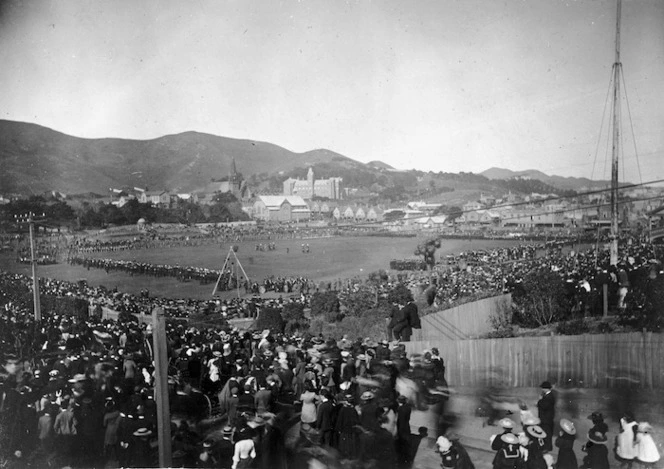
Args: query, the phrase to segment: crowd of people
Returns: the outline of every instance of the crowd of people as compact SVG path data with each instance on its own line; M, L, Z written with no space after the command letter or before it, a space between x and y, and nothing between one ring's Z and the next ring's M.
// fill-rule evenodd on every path
M595 410L588 417L592 424L586 435L578 435L576 422L566 418L557 421L559 430L554 443L554 427L556 398L550 382L546 381L541 384L541 396L537 403L537 416L524 405L516 418L508 416L497 422L502 429L502 433L492 435L489 442L492 450L496 452L492 462L493 469L551 468L562 469L607 469L611 467L608 434L609 428L601 412ZM659 451L651 434L652 426L648 421L636 422L632 411L625 411L619 422L620 428L613 447L614 458L621 468L643 467L652 468L660 459ZM583 456L579 462L574 447L578 437L582 437L581 449ZM552 453L554 445L557 449L557 454ZM519 424L521 432L515 431ZM456 467L451 464L443 467ZM439 440L438 445L446 442Z
M327 467L411 467L419 443L428 430L410 434L410 410L428 405L440 409L439 434L446 433L443 409L447 394L443 361L435 349L409 358L403 346L365 338L343 338L338 341L317 336L276 334L266 331L250 333L219 326L193 327L179 321L166 324L169 355L169 394L172 416L172 450L174 467L268 468L305 467L320 463ZM16 465L53 459L59 465L90 467L106 464L128 467L156 467L156 429L155 380L150 348L151 326L132 321L103 320L94 315L84 318L46 314L38 324L22 298L30 283L23 277L3 273L1 328L3 373L0 391L0 451ZM80 285L44 282L46 290L70 293ZM14 339L23 334L27 348Z

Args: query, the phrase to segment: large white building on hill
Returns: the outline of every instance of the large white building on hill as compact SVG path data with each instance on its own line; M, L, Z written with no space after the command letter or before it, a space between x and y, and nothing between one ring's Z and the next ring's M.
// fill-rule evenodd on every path
M325 197L331 199L342 199L342 187L341 189L342 178L338 177L334 177L327 179L322 179L316 180L314 174L313 169L309 168L306 180L289 178L283 182L283 195L288 196L296 195L306 199L311 199L315 196L320 197Z

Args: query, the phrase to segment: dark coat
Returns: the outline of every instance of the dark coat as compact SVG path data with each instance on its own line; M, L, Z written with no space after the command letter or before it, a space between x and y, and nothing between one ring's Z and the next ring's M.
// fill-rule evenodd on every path
M556 398L553 391L548 393L540 399L537 403L538 411L538 415L541 421L541 426L550 436L551 432L547 429L552 429L554 424Z
M404 404L399 406L397 413L397 438L406 439L410 439L410 419L412 407L408 402Z
M578 463L573 448L575 437L576 436L563 433L560 437L556 439L555 445L559 448L558 457L556 465L556 469L578 469Z
M335 429L334 412L334 404L329 400L320 404L317 409L317 415L316 428L321 431L326 431Z
M602 444L598 444L588 443L586 446L586 450L587 454L584 458L583 463L583 467L589 469L609 469L608 452L606 445Z

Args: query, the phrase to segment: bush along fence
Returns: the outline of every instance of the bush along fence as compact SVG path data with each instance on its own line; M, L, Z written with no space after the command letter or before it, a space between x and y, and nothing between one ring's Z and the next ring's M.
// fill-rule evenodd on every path
M645 332L609 334L507 338L500 339L440 340L405 342L407 353L418 353L436 346L445 360L447 380L452 387L475 386L538 387L542 381L548 380L560 387L611 388L642 388L664 389L664 334Z

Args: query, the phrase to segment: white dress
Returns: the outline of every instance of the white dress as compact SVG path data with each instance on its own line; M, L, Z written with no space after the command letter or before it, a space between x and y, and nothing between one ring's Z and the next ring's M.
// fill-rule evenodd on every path
M634 444L634 427L637 425L636 422L628 422L623 418L621 418L620 423L622 431L617 435L617 445L616 452L618 457L625 460L631 460L635 459L637 455L636 451L636 447Z
M636 447L638 460L644 463L655 463L660 459L660 455L656 445L652 437L649 433L645 433L637 432L637 437Z

